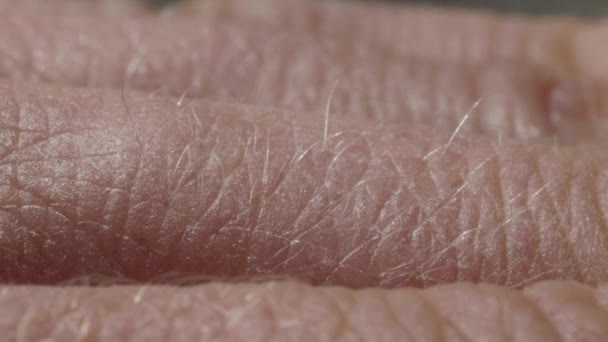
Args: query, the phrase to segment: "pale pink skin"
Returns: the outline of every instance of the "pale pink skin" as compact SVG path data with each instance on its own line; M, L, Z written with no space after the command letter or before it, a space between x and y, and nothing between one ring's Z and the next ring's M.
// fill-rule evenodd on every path
M608 281L608 157L604 151L608 114L607 87L594 70L594 46L586 35L602 25L564 18L537 20L463 12L448 14L437 10L266 0L266 12L245 2L208 0L189 5L194 14L175 13L159 18L138 7L122 16L113 15L109 3L99 2L80 7L25 1L0 16L0 186L0 281L19 284L0 287L0 335L12 340L280 340L548 340L601 341L608 338L608 298L602 285ZM101 288L57 286L84 282L136 284ZM200 285L174 288L175 283Z
M289 282L269 282L261 284L225 284L217 283L181 288L166 286L131 286L100 288L74 287L0 287L0 308L4 314L0 318L0 329L5 339L21 341L54 340L148 341L152 340L181 341L417 341L603 341L608 334L608 288L592 288L569 282L546 282L537 284L520 291L488 284L477 285L465 283L438 286L423 290L415 289L382 290L376 289L355 290L333 287L315 287Z

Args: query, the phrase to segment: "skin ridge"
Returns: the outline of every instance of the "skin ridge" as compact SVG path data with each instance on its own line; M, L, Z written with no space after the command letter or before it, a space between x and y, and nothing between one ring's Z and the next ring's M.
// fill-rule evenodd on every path
M226 20L219 14L202 25L196 17L175 20L136 16L127 26L123 18L103 18L111 23L98 30L87 32L84 40L81 31L96 19L90 16L68 17L59 28L54 17L36 20L25 12L6 18L6 43L3 48L5 57L0 60L0 73L10 79L33 79L80 86L106 86L164 92L172 95L243 101L261 105L274 105L296 111L316 111L324 106L333 84L338 81L331 105L336 116L368 120L370 124L402 125L406 122L434 123L440 130L454 130L476 101L481 100L480 106L463 127L464 131L504 137L535 138L552 136L572 138L564 127L583 127L582 131L571 134L576 141L595 131L590 128L603 119L591 116L589 125L579 124L576 118L586 110L585 102L594 102L601 94L590 99L579 86L561 87L565 80L534 65L507 60L494 63L469 63L457 60L417 56L388 47L376 48L372 45L328 35L320 35L304 31L289 31L279 34L270 26ZM114 46L111 54L100 52L93 46L104 46L110 40ZM559 89L560 99L573 98L566 101L555 101L552 94ZM74 51L69 59L64 50ZM29 21L37 24L23 27ZM184 37L177 42L175 36Z
M0 71L13 79L51 82L47 85L0 83L0 282L64 286L0 286L0 334L11 340L336 340L546 340L600 341L608 339L607 288L544 279L572 279L595 286L606 282L608 243L606 156L588 137L602 134L602 85L565 84L581 64L570 51L582 27L570 21L534 22L515 17L493 22L491 16L430 14L391 11L379 6L357 25L357 6L339 12L311 4L278 19L285 6L265 13L237 13L272 23L251 31L235 22L216 28L224 9L201 20L130 17L131 23L109 16L96 22L94 15L41 17L17 11L0 48ZM420 49L386 39L400 32L425 41L443 31L447 33ZM123 87L119 90L63 88L59 83ZM292 21L288 35L274 39L277 21ZM247 102L225 103L189 99L201 95ZM408 52L421 57L436 54L435 62L401 59ZM507 59L534 72L495 65ZM391 21L397 18L409 25L408 14L414 19L409 31ZM257 102L278 105L284 109L254 107ZM454 26L454 31L434 26L442 21ZM433 118L445 118L445 127L432 124ZM316 20L320 25L313 31L302 30ZM194 21L211 22L211 29L198 26ZM440 69L444 58L458 61ZM354 33L368 43L346 38ZM90 33L85 26L100 26Z
M581 61L573 57L576 40L575 32L586 25L589 20L560 16L537 16L506 14L498 14L491 11L470 9L462 10L420 6L397 6L388 4L350 2L349 4L328 2L306 3L300 2L266 1L268 11L260 13L238 1L213 1L188 7L189 12L200 8L202 13L213 11L232 20L254 20L259 24L310 32L320 35L335 35L347 40L353 37L379 48L397 49L404 54L425 57L443 56L447 60L459 60L467 63L482 64L487 62L516 61L541 68L551 74L567 79L577 74ZM429 42L412 48L411 40ZM463 42L457 49L447 42Z
M228 340L243 338L245 332L251 340L304 340L312 337L320 341L350 339L376 340L382 337L421 339L472 340L482 338L537 341L548 340L600 340L608 334L605 325L608 315L605 303L600 305L596 298L603 298L605 288L593 288L570 282L540 282L521 291L484 284L463 283L437 286L426 290L402 289L389 291L377 289L354 290L338 287L318 288L291 282L268 282L263 284L210 284L176 289L170 286L58 287L29 286L21 287L4 286L0 288L0 311L13 313L0 322L0 331L10 331L8 338L102 339L191 338L221 339ZM567 308L579 315L571 317L554 308ZM462 309L463 302L480 307L479 311ZM391 309L375 305L384 302L399 304ZM198 329L193 322L206 321L206 329ZM470 324L471 320L483 319L488 325ZM318 315L302 315L311 309ZM56 318L51 325L46 319L51 316ZM376 310L375 315L368 315L370 309ZM262 329L244 329L255 325ZM591 314L599 318L588 320ZM396 320L386 319L393 314ZM7 330L9 326L19 328Z
M36 98L15 98L20 107L18 123L30 122L30 115L55 116L36 121L57 127L57 133L20 149L16 136L4 161L5 194L3 220L2 279L14 282L57 283L93 272L115 277L147 281L168 273L197 274L219 278L277 275L300 278L313 284L340 284L358 287L428 286L454 280L481 280L520 287L530 281L571 277L594 285L605 279L605 270L595 260L605 253L605 222L584 220L599 209L587 196L600 176L593 171L605 166L604 160L571 162L578 150L517 142L492 145L482 138L429 136L419 133L390 134L390 130L366 132L360 128L341 131L336 125L324 139L322 126L300 126L297 119L286 117L280 112L257 113L252 107L193 102L178 104L172 98L125 96L133 119L129 121L121 95L111 91L73 90L71 96L51 106L36 107ZM563 223L559 213L569 213L570 229L556 236L555 227ZM592 241L581 242L577 229L597 237ZM595 253L569 247L581 243L588 245ZM501 179L502 189L490 189L493 179ZM23 127L10 118L5 128ZM41 112L29 112L24 108L47 108ZM568 193L581 203L574 207ZM495 240L505 238L503 248ZM45 170L57 170L52 176Z

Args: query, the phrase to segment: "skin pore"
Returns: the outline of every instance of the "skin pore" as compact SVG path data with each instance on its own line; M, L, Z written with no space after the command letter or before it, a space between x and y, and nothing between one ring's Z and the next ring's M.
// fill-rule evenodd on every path
M601 341L608 337L608 265L608 157L604 151L608 109L598 33L604 24L580 19L504 17L487 13L353 3L267 0L263 2L200 0L162 11L110 2L31 1L4 10L0 24L0 265L0 334L11 340L361 340L546 340ZM116 6L129 6L118 16ZM81 286L88 281L105 286Z

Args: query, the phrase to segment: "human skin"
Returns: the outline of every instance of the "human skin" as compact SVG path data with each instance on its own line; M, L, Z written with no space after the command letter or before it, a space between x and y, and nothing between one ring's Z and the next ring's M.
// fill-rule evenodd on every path
M320 340L543 340L602 341L608 337L607 265L608 159L604 151L607 105L597 47L586 32L601 32L602 24L564 18L536 20L461 12L449 15L441 11L337 3L326 4L303 1L269 2L268 12L241 1L202 1L159 17L140 7L118 17L102 2L76 7L67 3L22 2L2 21L0 59L0 233L0 332L10 340ZM438 43L410 49L391 30L408 31L405 18L418 18L417 25L431 25L428 41L435 37ZM490 27L488 36L467 36L456 23L467 22L476 33ZM450 33L459 38L453 50L479 53L444 53ZM102 287L74 286L89 282Z

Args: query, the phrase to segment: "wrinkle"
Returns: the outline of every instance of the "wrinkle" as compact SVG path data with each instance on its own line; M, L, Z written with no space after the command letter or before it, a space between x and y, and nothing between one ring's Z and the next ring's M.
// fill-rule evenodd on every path
M506 216L508 215L509 209L507 206L507 201L504 182L504 178L502 175L504 162L501 157L499 151L499 147L494 144L491 144L493 152L496 156L496 163L498 172L495 175L493 183L496 188L495 198L500 202L496 203L492 196L487 196L495 202L495 206L490 215L497 215L499 222L503 222L507 220ZM498 265L504 269L507 269L508 265L507 255L508 251L508 239L507 234L503 234L499 242L503 253L496 253L498 258ZM476 233L474 239L475 243L473 248L477 248L481 249L480 235L481 231L480 229L475 229ZM493 268L494 265L487 265L486 258L481 258L480 268L482 273L489 268ZM489 240L489 245L491 246L496 235L493 232ZM497 228L498 231L501 228ZM500 250L497 247L496 250ZM496 272L493 269L492 272Z
M143 110L135 100L133 116L147 145L141 152L116 109L121 99L117 92L99 109L75 102L90 113L71 124L77 134L79 126L92 125L101 133L91 133L83 142L108 141L104 146L117 147L125 157L115 164L102 162L119 157L100 157L69 168L78 175L60 175L69 181L56 180L68 201L80 202L75 223L65 223L63 228L75 227L95 243L95 233L104 226L80 227L80 222L97 222L110 228L118 247L103 239L97 243L100 250L121 249L123 268L100 265L107 263L97 251L80 260L77 254L68 256L66 263L75 263L77 270L118 272L141 281L165 271L180 270L228 278L266 273L294 274L312 282L364 287L374 285L417 286L457 279L502 282L501 272L511 284L542 273L553 256L539 254L538 236L519 236L511 230L549 229L557 223L552 215L558 203L553 191L565 191L566 185L550 177L562 175L574 153L560 146L557 156L546 153L550 146L542 145L532 148L521 142L490 148L486 139L472 135L455 139L445 154L422 158L434 141L447 141L446 136L391 135L388 128L365 131L366 127L353 125L348 131L337 125L322 148L323 123L300 122L296 114L288 118L282 113L235 105L200 104L200 120L214 122L203 132L191 133L197 126L192 111L175 108L175 99L150 98ZM108 207L109 193L93 194L100 189L79 180L91 178L93 182L126 189L123 195L129 206ZM502 269L491 249L500 234L512 234L508 246L515 259ZM589 271L570 272L563 244L557 246L556 268L571 276L589 276ZM496 265L496 274L483 277L467 258L487 261L486 268ZM169 178L184 179L191 171L194 180L171 190ZM70 148L75 139L62 139L48 148ZM127 215L121 236L119 222L110 216ZM503 190L486 189L497 176ZM50 176L36 186L45 191L54 178ZM500 196L512 198L507 210L500 206ZM475 246L470 238L483 230L483 234ZM73 115L64 110L56 115L62 120ZM176 240L182 229L191 235ZM81 156L94 150L77 149ZM111 146L112 137L123 139ZM136 156L140 165L134 176ZM32 236L28 243L42 243ZM62 260L57 255L48 257L57 262ZM93 207L104 205L101 213ZM603 163L589 167L601 169ZM592 232L601 226L587 227ZM531 248L532 254L520 253ZM509 171L499 170L507 164Z
M569 260L574 264L573 270L575 275L575 279L583 279L585 278L582 273L582 270L578 256L574 252L575 248L573 245L574 241L570 238L568 238L568 229L564 223L565 219L561 217L561 212L558 207L555 196L551 196L549 193L550 189L545 192L549 198L548 202L544 202L549 204L553 210L553 214L556 218L557 224L552 226L556 226L559 228L561 235L564 239L564 244L567 252L570 256ZM562 181L567 184L567 183L572 182L572 175L566 175ZM567 213L570 218L568 221L572 223L571 213ZM540 251L540 245L536 248ZM551 180L547 184L553 183ZM572 227L572 224L569 226ZM540 191L544 189L538 190Z
M225 178L222 170L220 165L219 170L219 176L221 177L221 181L218 182L219 186L215 188L215 191L209 191L209 189L206 189L207 195L211 195L210 200L204 201L208 203L192 220L193 223L184 229L180 235L179 241L183 241L187 234L189 230L199 229L200 228L198 223L204 220L204 218L212 208L213 206L220 198L222 196L221 191L224 186L225 182ZM210 152L211 157L207 158L204 166L199 170L205 170L210 163L215 161L218 159L213 157L213 152Z
M457 198L462 191L472 182L474 175L478 172L490 161L496 156L490 155L472 170L465 178L461 185L454 191L445 198L441 200L439 204L427 215L422 220L413 230L412 234L416 234L419 230L424 228L428 222L429 222ZM456 246L458 240L457 238L448 243L444 241L445 247L436 253L427 261L421 265L422 269L428 268L428 265L435 263L442 258ZM428 251L421 251L421 254L428 254L433 247L433 246L429 244Z
M567 245L572 256L572 263L575 270L576 274L588 273L592 277L581 277L588 282L596 282L597 273L603 273L595 268L591 250L606 250L608 245L605 222L602 219L602 210L598 205L597 198L593 191L600 193L599 189L594 189L595 180L598 176L595 169L596 165L594 160L589 161L583 160L573 160L569 166L573 174L568 180L568 188L578 200L571 203L569 212L572 216L573 226L568 235L568 238L565 243ZM586 239L590 239L589 245L586 246L579 244ZM576 227L580 227L577 231ZM585 204L582 205L583 200Z
M351 317L350 313L353 312L356 306L354 302L355 299L353 295L349 293L339 298L326 291L319 291L319 293L324 299L324 307L328 309L332 313L332 317L334 321L337 319L337 322L333 322L331 331L323 332L328 335L330 341L337 341L357 337L359 341L365 340L361 334L356 328L356 324L352 324L350 317Z
M465 342L472 341L467 335L455 322L450 319L442 312L442 308L435 303L432 298L427 295L424 291L417 291L416 295L425 305L427 309L436 319L440 324L439 324L441 335L440 335L442 340L446 340L450 335L450 338L457 337L461 341ZM448 330L456 334L454 335L446 333ZM441 323L446 323L445 326Z
M415 341L416 339L414 333L408 329L408 325L404 319L400 319L401 315L399 312L400 309L394 301L388 297L392 297L391 294L378 293L378 299L382 306L386 311L386 315L382 317L388 317L389 320L393 322L393 326L398 328L398 336L405 336L404 340L411 341Z
M30 203L32 204L24 204L22 199L20 197L20 200L16 207L19 211L21 213L21 209L26 208L29 206L38 208L49 212L54 213L72 223L76 221L74 217L71 217L72 215L62 212L57 208L53 207L53 205L46 205L48 202L48 198L40 193L34 189L28 188L26 186L22 186L16 183L11 185L19 192L25 193L35 200L39 200L40 204ZM22 221L24 217L20 214L18 214L21 218ZM73 205L73 202L68 204ZM43 225L40 226L43 227Z
M276 38L274 26L258 25L253 21L242 21L213 18L201 28L199 18L165 20L158 22L148 18L130 18L135 21L131 26L114 19L102 23L106 28L93 32L80 27L101 26L92 18L83 16L46 31L60 31L48 38L56 44L35 45L41 56L33 68L23 68L22 72L33 78L42 77L55 82L86 86L132 86L141 89L153 89L179 96L188 88L192 96L248 100L253 103L278 105L295 110L317 110L327 89L331 87L337 75L344 87L338 87L332 101L332 114L384 120L400 123L406 118L427 121L440 117L449 129L458 115L469 108L460 108L463 103L468 107L472 102L485 95L484 108L490 119L478 118L479 124L469 130L495 133L497 129L492 120L509 126L505 135L534 137L537 132L511 129L508 121L514 116L545 134L547 130L536 117L537 99L532 96L540 86L542 75L529 76L525 73L512 71L520 64L514 64L470 67L459 58L449 63L432 62L423 56L415 57L393 48L376 49L378 44L354 42L334 33L321 37L305 30L288 31ZM34 23L43 30L54 21L18 13L21 20ZM468 85L480 81L489 87L474 86L474 91L467 90ZM518 104L522 111L509 111L510 102ZM110 47L108 51L96 51L93 45ZM10 69L8 78L23 79ZM511 114L502 116L493 114L503 110ZM47 76L41 76L40 67L49 71ZM431 78L433 85L422 90ZM278 64L277 70L270 68L269 64ZM96 84L87 84L87 79L94 79ZM418 68L427 70L423 72L411 71ZM202 74L203 80L193 80ZM510 100L502 101L502 95ZM384 80L393 77L395 81Z
M545 326L550 327L551 331L553 335L559 338L564 339L564 337L555 323L556 323L553 318L545 309L540 302L535 299L534 296L529 293L525 287L522 291L521 299L526 303L528 307L535 315Z
M606 186L608 179L608 173L603 172L599 172L595 177L595 181L593 187L600 190L596 193L598 194L593 194L594 198L594 202L598 209L598 214L600 215L604 234L608 240L608 215L607 211L608 205L604 205L605 200L604 199Z
M561 282L545 282L528 287L523 290L523 295L550 323L556 334L565 340L575 339L580 340L601 338L606 332L606 323L608 319L607 310L597 301L594 289L578 283L565 281ZM572 317L577 317L579 321L573 321Z

